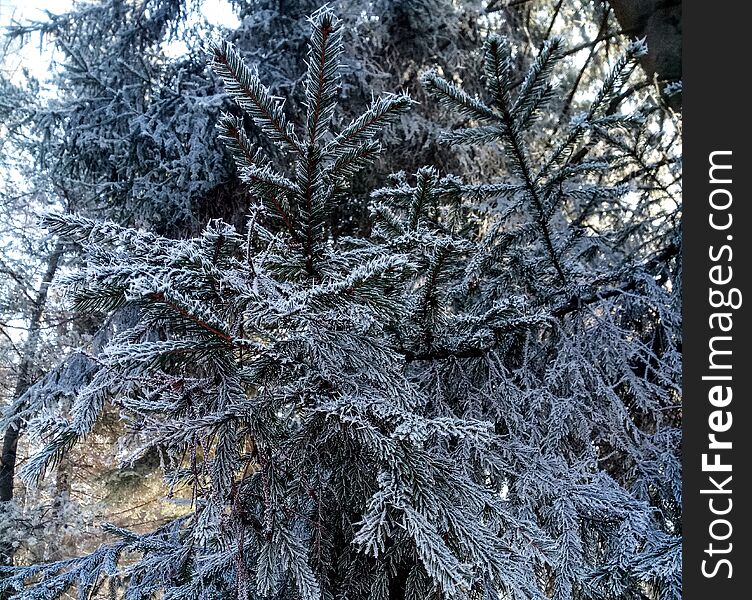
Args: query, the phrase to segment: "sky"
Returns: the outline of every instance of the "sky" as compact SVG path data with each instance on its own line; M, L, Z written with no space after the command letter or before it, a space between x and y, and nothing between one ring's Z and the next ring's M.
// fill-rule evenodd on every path
M45 17L44 9L53 12L65 12L72 4L71 0L0 0L0 27L4 28L12 24L21 24L27 21L41 19ZM34 42L21 49L11 48L4 58L3 69L10 79L17 81L20 77L22 68L26 68L35 78L44 79L49 64L50 52L41 47L38 40L34 40ZM6 43L1 46L6 49Z

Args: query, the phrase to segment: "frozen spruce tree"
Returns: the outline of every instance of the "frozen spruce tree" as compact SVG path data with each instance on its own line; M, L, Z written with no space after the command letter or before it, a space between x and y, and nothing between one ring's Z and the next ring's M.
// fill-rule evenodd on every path
M341 25L331 11L323 9L313 15L304 84L307 110L294 123L257 75L227 42L214 47L211 61L238 107L217 125L253 201L244 230L213 220L196 239L178 240L73 215L47 217L51 231L85 251L88 263L69 280L78 310L138 314L114 334L89 381L79 387L69 418L37 418L29 429L47 445L21 468L26 482L34 482L75 444L84 444L106 404L117 406L129 432L119 441L128 461L158 450L170 494L190 489L191 511L148 534L105 525L112 541L89 556L45 565L2 568L1 589L15 598L104 597L140 599L408 600L439 599L671 600L680 598L680 250L675 183L655 166L655 104L639 104L626 86L645 47L634 42L592 95L586 110L561 123L551 115L564 50L560 39L549 40L525 69L505 38L488 36L476 77L487 90L481 97L464 92L450 72L425 72L422 82L429 96L458 118L443 142L500 154L503 172L444 174L432 166L394 175L389 185L371 193L370 228L358 237L337 236L332 209L348 201L352 177L385 151L377 134L415 107L406 94L378 96L364 113L341 127L332 126L340 88ZM284 171L248 140L251 124L288 158Z

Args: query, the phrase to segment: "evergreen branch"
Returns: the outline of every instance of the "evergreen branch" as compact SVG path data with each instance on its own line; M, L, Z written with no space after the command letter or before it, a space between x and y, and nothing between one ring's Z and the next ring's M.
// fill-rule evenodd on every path
M67 428L57 433L53 439L40 451L36 453L23 465L19 471L20 478L28 485L36 485L46 469L54 466L59 463L62 459L79 440L80 436L71 428Z
M279 527L275 531L278 546L284 562L293 573L302 600L318 600L321 595L320 586L308 562L308 557L305 548L292 532L287 531L284 527Z
M345 180L350 178L356 173L374 160L382 152L382 146L379 142L373 141L369 141L340 153L338 158L327 168L327 171L332 178L336 180Z
M277 213L282 219L293 240L299 241L299 234L294 225L286 209L286 204L279 196L273 195L264 199L267 200L272 204Z
M236 165L240 169L251 167L251 166L262 167L266 166L269 162L263 154L260 148L254 148L244 130L242 118L233 116L225 113L220 117L217 127L219 134L219 139L223 141L230 152Z
M640 58L644 56L647 52L647 47L644 40L634 40L627 48L624 54L621 55L605 79L598 93L590 106L587 114L588 121L601 114L608 104L611 99L618 95L621 90L626 84L639 63Z
M426 279L421 291L420 306L416 316L423 321L423 342L427 348L431 348L433 344L433 332L434 324L431 316L433 305L437 299L437 289L441 279L440 275L447 259L451 253L452 248L448 245L436 249L428 260Z
M422 75L421 82L427 93L434 98L438 100L440 104L454 110L463 116L475 119L482 122L494 123L499 121L499 116L479 99L470 96L457 86L440 77L436 71L428 71Z
M548 226L545 207L543 203L525 151L519 123L516 118L514 108L510 103L509 97L511 62L509 45L506 39L495 36L491 36L485 46L484 59L486 82L499 110L504 130L501 134L517 172L523 179L528 193L533 202L537 221L549 256L561 283L566 285L567 280L553 244L551 233ZM531 91L535 89L543 74L550 69L552 60L555 56L558 43L544 48L545 53L540 62L533 66L530 77L526 81L525 96L529 96Z
M309 275L316 276L317 272L315 264L315 231L323 223L324 213L324 198L326 191L323 187L325 182L321 176L322 172L321 164L322 154L321 149L308 145L306 155L296 163L296 179L297 185L301 191L299 195L301 201L300 212L304 230L303 247L306 269Z
M98 369L93 378L76 396L71 410L72 422L72 429L79 437L91 433L103 410L107 396L110 391L110 380L111 374L105 369Z
M307 121L308 135L307 143L314 146L318 144L328 126L334 112L339 76L339 64L338 59L341 52L341 44L337 20L329 8L325 7L313 15L310 20L313 25L313 32L310 38L307 62L307 77L305 86L308 109Z
M571 159L576 146L591 127L593 122L599 118L608 107L611 100L618 95L621 89L626 83L636 67L640 58L647 51L644 41L638 40L629 45L626 53L619 58L604 81L598 93L585 114L578 115L572 120L568 132L552 152L539 171L539 178L545 177L554 168L562 165Z
M505 135L505 129L496 124L486 126L463 128L442 132L440 136L441 141L453 145L463 145L486 144L503 140Z
M526 130L530 128L534 122L543 112L542 108L556 96L554 88L551 83L547 82L538 88L528 104L521 109L520 113L517 117L517 121L521 130Z
M462 564L447 546L438 534L434 525L419 512L409 507L405 507L402 512L405 528L414 541L417 553L427 572L448 596L460 598L466 595L464 592L469 589L469 575L467 566Z
M493 100L498 107L505 107L509 111L510 104L509 91L511 87L511 72L512 68L510 47L507 39L497 35L491 35L485 43L483 51L483 64L485 80L485 84Z
M391 286L401 270L408 266L405 257L398 255L387 255L375 258L355 268L345 277L335 282L320 284L312 287L300 296L301 300L308 302L313 306L324 307L336 306L338 300L345 298L352 302L356 302L372 308L376 313L384 315L393 315L399 308L399 302L385 296L384 289Z
M408 209L409 213L408 217L409 229L415 230L418 226L420 218L427 204L434 196L436 186L438 182L438 172L432 167L424 167L418 170L416 186Z
M598 291L592 294L582 297L576 296L571 298L566 302L553 309L551 315L558 318L562 318L567 315L580 309L585 306L627 293L636 289L640 282L639 277L630 277L628 280L620 285L615 285L608 289ZM678 256L681 250L676 244L669 244L659 253L641 266L636 272L650 273L659 266L664 265L670 260Z
M545 98L549 89L551 72L561 56L563 42L559 36L546 40L542 48L536 57L520 87L517 98L512 107L511 112L515 114L519 112L530 114L536 110L541 104L541 98Z
M292 196L301 194L301 190L296 184L275 172L270 165L259 167L251 165L240 170L241 179L250 185L259 195L262 198L276 197L282 195L288 195ZM291 220L289 215L284 211L280 216L286 220Z
M565 164L573 159L573 153L578 143L584 136L588 128L588 125L583 115L579 115L571 121L568 131L563 140L560 141L548 157L539 171L538 177L543 178L552 170ZM585 150L577 157L581 160L586 154Z
M558 319L562 319L571 313L578 311L587 306L634 291L640 283L640 277L630 277L624 283L600 290L585 296L574 296L564 303L550 310L550 316ZM451 358L456 359L481 358L496 347L497 342L488 345L477 347L448 348L450 347L434 348L421 352L416 352L404 349L396 349L404 358L406 362L446 360ZM680 249L676 244L669 244L667 247L640 267L639 272L651 273L656 267L664 264L679 255ZM496 329L497 333L513 330L513 325L510 330L506 327Z
M107 281L108 286L93 286L74 289L72 294L73 304L77 310L89 313L110 313L124 307L127 302L127 291L126 282L128 278L128 274L117 268L114 273L103 272L99 274L102 279Z
M403 221L388 205L381 203L374 203L369 207L371 216L375 224L382 232L387 234L387 237L399 237L405 235L405 230Z
M478 198L513 197L526 189L521 184L515 183L497 182L497 183L464 184L461 188L462 192Z
M374 101L366 112L351 122L325 149L325 154L333 153L337 158L344 153L370 140L382 128L410 109L412 101L407 94L387 94Z
M163 292L155 292L148 295L151 299L164 304L179 313L179 314L193 322L201 328L211 333L231 345L233 344L233 337L228 334L205 322L168 299Z
M426 351L420 352L416 352L404 349L397 349L395 350L404 356L406 363L410 363L418 361L429 361L444 360L452 358L456 359L475 358L482 358L494 347L492 346L478 348L474 347L462 348L436 348Z
M287 121L282 109L282 103L272 97L268 88L261 84L257 74L251 72L233 46L229 42L223 41L212 48L213 59L212 64L218 75L222 78L229 93L240 107L249 114L254 121L272 140L282 143L287 149L296 153L301 153L301 146L292 126Z
M73 214L66 214L46 213L42 220L42 225L48 228L50 232L58 235L62 238L69 241L93 246L97 245L130 246L137 243L145 245L155 246L165 239L157 235L121 226L111 221L101 221Z
M537 222L551 261L562 284L566 286L567 280L554 247L547 220L547 214L537 186L535 182L524 150L522 138L507 104L500 104L502 119L507 129L508 141L508 147L524 181L526 189L533 201Z

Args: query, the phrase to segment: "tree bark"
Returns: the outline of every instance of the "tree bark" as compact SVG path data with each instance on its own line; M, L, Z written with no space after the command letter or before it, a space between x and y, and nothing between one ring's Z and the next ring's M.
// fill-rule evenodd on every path
M682 80L682 49L681 0L610 0L610 4L622 29L632 37L645 38L648 46L648 53L641 59L641 65L649 76L656 76L659 82L674 82ZM670 106L680 110L681 100L679 95L669 99Z
M18 399L29 389L33 382L35 361L40 339L42 319L46 308L49 286L56 273L63 250L62 244L57 244L48 260L47 267L36 295L33 310L30 317L28 334L25 344L13 396L14 401ZM2 450L0 457L0 501L9 501L13 499L15 469L16 465L18 441L21 433L21 424L17 423L8 427L4 434ZM9 564L12 557L11 549L0 547L0 565Z
M32 384L33 369L41 331L41 322L46 306L49 286L57 270L63 247L58 243L48 260L47 268L39 288L30 319L27 339L24 346L23 357L19 367L19 371L13 396L14 400L20 398ZM13 495L13 478L15 470L17 444L21 426L10 426L5 433L2 452L0 459L0 501L9 501Z

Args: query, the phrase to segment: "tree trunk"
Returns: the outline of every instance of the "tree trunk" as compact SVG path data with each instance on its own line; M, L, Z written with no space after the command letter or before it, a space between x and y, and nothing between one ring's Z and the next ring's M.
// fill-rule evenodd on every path
M62 244L58 244L53 251L48 260L47 268L36 296L33 310L30 317L28 335L24 347L23 355L19 368L13 399L17 400L26 392L33 383L34 365L39 344L42 320L46 306L49 286L57 270L63 250ZM15 423L5 431L0 459L0 501L10 501L13 497L17 447L21 429L21 423ZM12 556L12 550L0 546L0 565L10 563Z
M682 72L682 49L681 0L610 0L610 4L622 30L632 37L646 38L649 52L641 59L641 65L649 76L656 76L659 82L676 82L681 80ZM679 95L668 100L673 108L680 109L681 100Z

